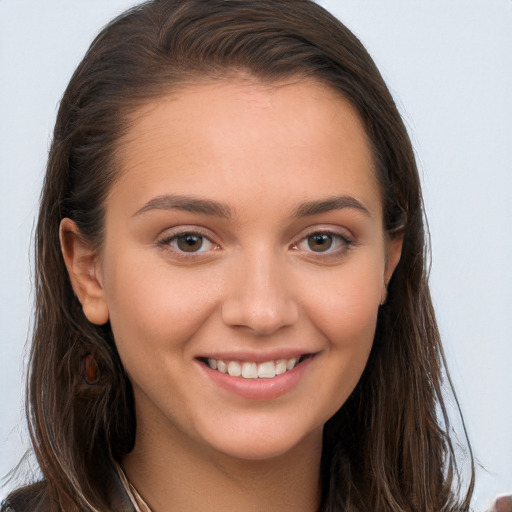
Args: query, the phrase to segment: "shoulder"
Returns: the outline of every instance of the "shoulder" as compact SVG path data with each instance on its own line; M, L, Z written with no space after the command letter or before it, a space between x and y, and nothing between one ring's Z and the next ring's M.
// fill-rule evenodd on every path
M50 510L49 504L46 491L46 481L42 481L37 483L23 487L11 493L0 505L0 512L45 512Z

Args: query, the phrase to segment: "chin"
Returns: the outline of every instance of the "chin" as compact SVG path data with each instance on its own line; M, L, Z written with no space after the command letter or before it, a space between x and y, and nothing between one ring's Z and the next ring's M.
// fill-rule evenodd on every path
M274 421L271 426L265 425L263 429L249 429L241 427L235 430L229 429L210 439L209 445L218 452L228 457L246 461L263 461L281 458L299 452L306 447L310 448L312 443L317 445L319 450L321 449L323 426L318 427L312 431L300 432L287 428L282 424L278 429Z

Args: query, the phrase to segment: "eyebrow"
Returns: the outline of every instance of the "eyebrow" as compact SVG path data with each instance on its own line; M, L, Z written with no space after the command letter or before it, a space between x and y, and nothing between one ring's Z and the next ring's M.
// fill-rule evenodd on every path
M154 210L179 210L194 213L215 216L229 220L232 216L232 212L230 208L222 204L212 200L199 198L191 196L169 195L163 195L154 198L149 201L133 215L136 216Z
M150 211L157 210L179 210L199 214L209 215L231 220L233 213L229 207L216 201L191 196L171 195L161 195L152 199L142 206L133 216L137 216ZM292 216L298 218L344 209L354 209L362 212L369 217L371 217L369 210L356 198L349 196L335 196L324 199L311 201L303 203L294 210Z
M358 200L351 196L335 196L324 199L312 201L301 204L293 213L294 217L299 218L328 212L336 210L347 209L354 209L362 212L369 217L371 217L369 210Z

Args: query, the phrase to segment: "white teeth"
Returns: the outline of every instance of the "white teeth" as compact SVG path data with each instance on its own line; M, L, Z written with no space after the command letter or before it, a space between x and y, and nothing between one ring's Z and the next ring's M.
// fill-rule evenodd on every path
M273 361L267 361L269 362L260 363L262 364L258 365L257 374L259 378L271 378L275 377L276 373L275 372L275 365Z
M256 364L256 363L245 362L242 366L242 377L249 379L251 379L258 378L259 374L258 368Z
M234 361L230 361L227 367L227 371L230 376L237 377L241 376L242 372L242 370L241 366L238 362Z
M298 360L298 358L292 358L288 360L287 361L286 366L287 370L290 370L294 368Z
M227 373L227 367L226 363L222 360L219 360L216 362L217 366L217 370L222 373ZM215 361L214 359L213 361Z
M233 377L240 377L248 379L264 378L269 379L282 374L293 369L299 361L299 357L295 357L288 359L281 359L274 361L268 361L257 364L256 362L227 361L208 358L207 363L209 367L222 373L226 373Z
M281 359L276 362L275 369L275 374L278 375L285 373L287 370L286 360Z

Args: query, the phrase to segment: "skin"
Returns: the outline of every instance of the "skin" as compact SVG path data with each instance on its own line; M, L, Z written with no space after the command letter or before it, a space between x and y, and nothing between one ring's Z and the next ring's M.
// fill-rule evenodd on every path
M245 510L315 511L319 502L319 471L323 424L341 407L359 380L371 349L379 306L385 299L385 288L400 257L401 239L389 239L383 229L382 206L369 147L361 121L351 105L331 89L305 80L268 85L246 78L235 78L190 87L150 103L133 115L133 124L121 144L119 165L121 172L106 201L105 238L98 252L84 244L73 222L64 218L60 229L63 253L76 292L90 321L100 325L110 320L118 350L134 387L137 422L136 445L122 463L129 478L154 511ZM200 358L230 353L244 360L284 353L311 354L296 384L275 399L249 399L216 385ZM219 211L190 211L191 198L216 202ZM191 253L183 250L183 233L201 233ZM321 201L326 211L315 212L305 206ZM344 198L327 206L326 199ZM313 235L324 235L320 245Z

